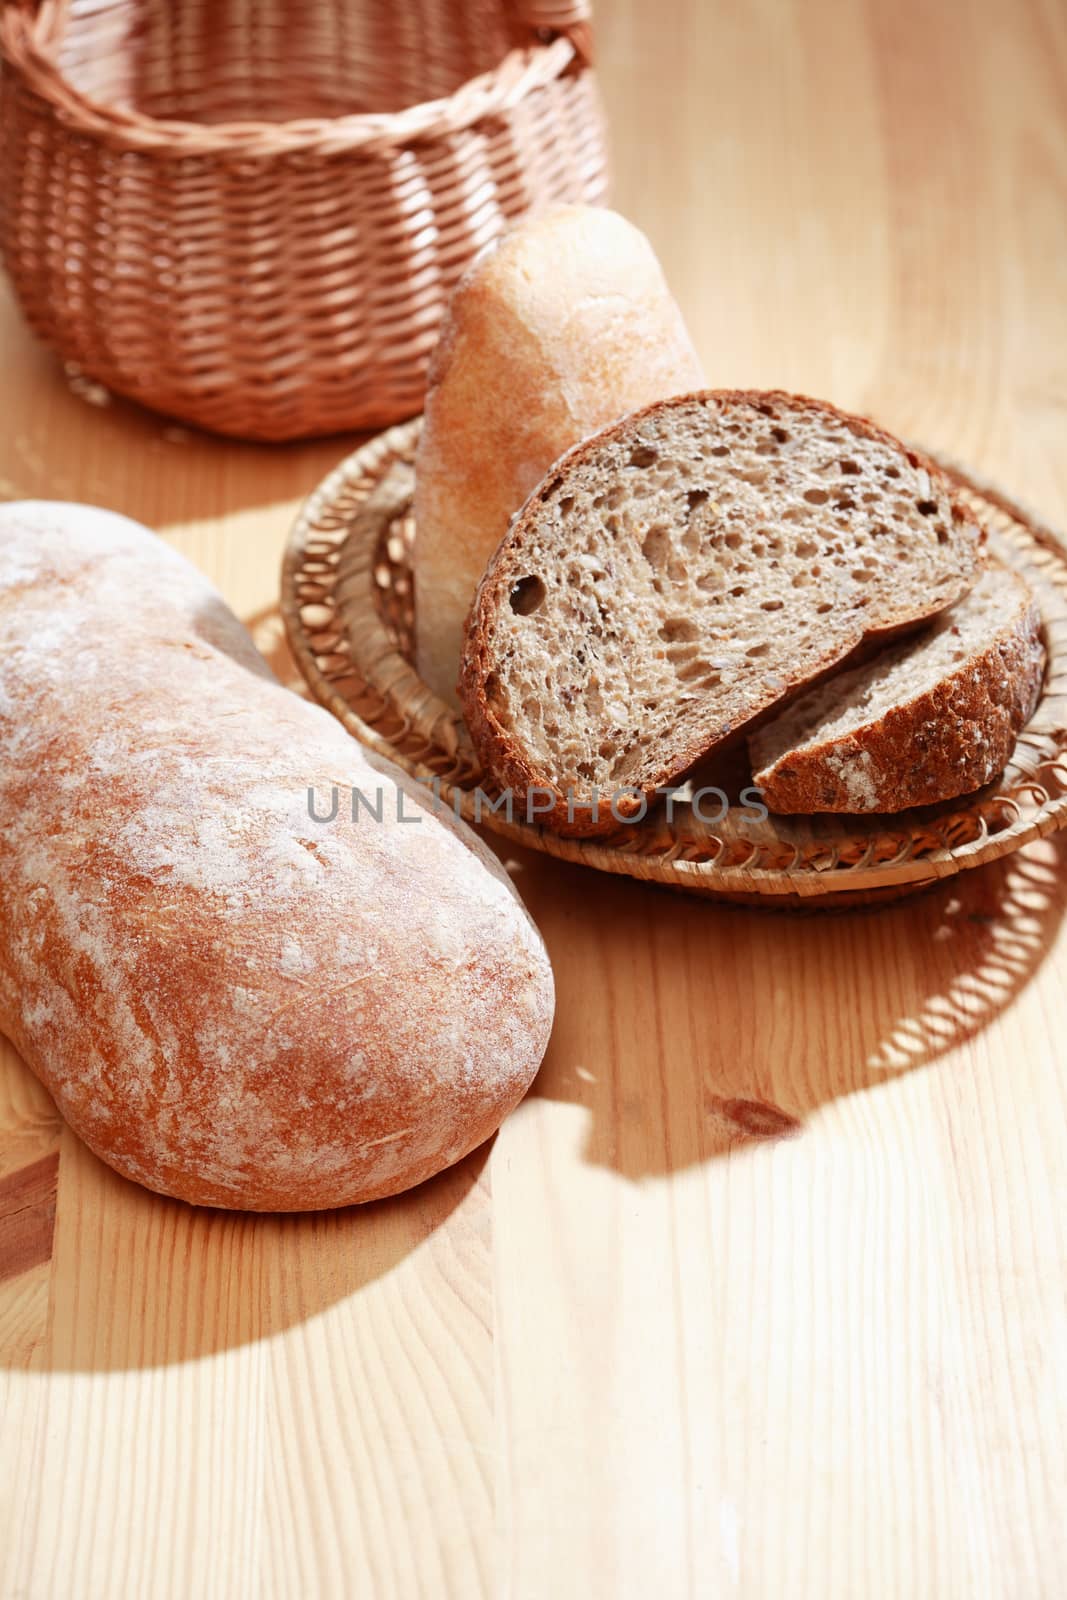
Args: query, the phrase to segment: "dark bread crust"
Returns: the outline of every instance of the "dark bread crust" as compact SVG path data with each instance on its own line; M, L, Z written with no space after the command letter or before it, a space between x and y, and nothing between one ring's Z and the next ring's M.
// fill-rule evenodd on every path
M630 799L617 798L615 817L604 799L596 821L576 797L569 815L565 790L554 774L538 768L503 721L495 697L493 650L494 620L509 599L512 584L523 571L524 541L536 531L542 508L569 474L587 465L606 442L628 437L644 419L701 403L750 409L769 404L818 414L847 429L857 440L877 441L905 457L912 468L925 470L951 504L955 525L970 525L976 552L985 538L974 517L952 492L945 475L932 459L904 444L866 418L850 415L828 402L778 391L708 390L680 396L645 407L576 445L558 460L515 517L482 579L467 620L458 692L471 736L483 765L501 789L511 789L519 799L535 788L553 795L552 810L538 813L537 820L554 832L574 837L600 836L614 831L621 819L639 817L654 801L657 789L667 785L749 725L860 651L917 627L966 593L974 582L975 570L961 571L957 588L924 609L887 612L875 628L856 627L855 636L831 645L804 675L786 679L780 694L766 694L739 724L721 726L711 738L683 742L665 755L652 781L642 783Z
M850 793L846 775L850 764L860 760L877 802L865 810L889 813L951 799L981 788L1007 766L1018 735L1033 715L1040 695L1045 663L1038 608L1031 598L1019 615L998 632L983 651L944 677L935 687L852 732L786 754L753 777L771 811L784 814L856 813L855 789Z

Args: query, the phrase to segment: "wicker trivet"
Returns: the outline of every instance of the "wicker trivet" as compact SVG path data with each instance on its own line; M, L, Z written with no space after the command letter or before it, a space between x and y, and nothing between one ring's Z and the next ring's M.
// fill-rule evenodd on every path
M482 807L481 823L512 841L569 861L720 898L771 905L846 905L890 899L1007 854L1067 823L1067 549L1055 534L998 492L946 463L950 475L987 529L1000 556L1026 573L1040 601L1049 660L1043 697L1003 776L974 796L893 816L753 819L737 806L716 826L701 820L686 803L676 804L672 823L659 811L596 842L566 839ZM474 790L497 793L480 769L463 721L420 680L412 664L413 461L420 423L416 420L378 436L345 460L307 500L292 532L283 567L281 606L294 654L312 692L361 741L425 783L438 779L441 799L474 821Z

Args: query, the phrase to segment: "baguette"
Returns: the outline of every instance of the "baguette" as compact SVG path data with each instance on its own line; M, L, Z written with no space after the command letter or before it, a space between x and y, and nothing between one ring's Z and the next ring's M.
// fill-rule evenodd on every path
M60 1113L96 1154L127 1178L190 1202L258 1211L330 1208L391 1194L426 1178L487 1139L529 1086L545 1048L554 1007L551 971L542 942L497 861L465 826L431 816L400 772L368 757L329 714L283 689L221 598L183 559L133 522L91 508L29 503L0 509L0 1026L55 1098ZM324 816L337 785L340 814L331 824L310 819L309 785ZM353 787L381 809L383 821L347 809Z
M613 211L565 205L520 225L472 265L456 289L432 364L416 468L414 576L417 668L441 699L455 706L464 620L489 558L506 532L509 521L557 457L587 434L653 400L690 390L705 382L698 359L648 240Z
M820 402L776 393L705 392L653 405L581 444L559 461L525 506L489 565L468 623L460 688L465 715L483 763L502 787L551 803L541 820L558 831L593 835L643 813L653 794L766 710L849 656L861 643L912 627L956 601L974 582L980 558L981 533L936 466L876 427Z
M982 787L1006 766L1021 730L1032 716L1040 691L1045 659L1037 608L1022 578L1000 565L991 565L972 591L919 636L894 645L873 659L811 690L749 739L755 781L769 809L781 813L846 812L891 812L950 799Z

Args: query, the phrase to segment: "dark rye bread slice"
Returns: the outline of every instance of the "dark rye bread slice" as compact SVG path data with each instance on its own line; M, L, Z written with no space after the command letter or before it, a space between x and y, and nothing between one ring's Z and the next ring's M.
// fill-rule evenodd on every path
M615 816L639 815L648 797L755 717L849 656L866 637L889 635L936 614L964 594L975 579L982 535L936 466L868 422L819 401L777 393L709 391L657 403L591 437L561 458L518 514L487 569L468 620L459 689L470 729L485 766L504 789L550 791L553 807L541 820L559 831L596 834L615 825L605 797L594 817L592 792L615 797Z
M1038 609L1023 579L1000 565L990 565L971 591L919 635L892 645L869 662L839 674L803 695L748 740L755 780L768 807L775 812L891 812L952 798L978 789L1005 768L1020 732L1032 715L1040 693L1045 660Z

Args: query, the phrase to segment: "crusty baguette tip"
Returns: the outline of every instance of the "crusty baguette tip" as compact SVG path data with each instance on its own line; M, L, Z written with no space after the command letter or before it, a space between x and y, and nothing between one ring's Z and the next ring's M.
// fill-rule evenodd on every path
M654 400L693 389L705 381L699 361L650 243L636 227L609 209L571 205L551 208L520 223L469 268L453 296L432 362L416 466L414 575L417 666L422 677L443 700L454 706L465 619L487 562L507 530L508 522L554 461L571 446L611 421Z

